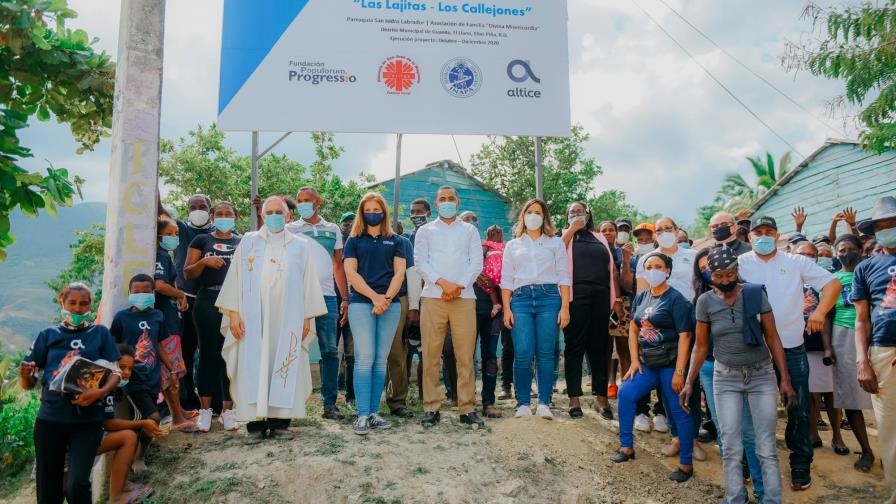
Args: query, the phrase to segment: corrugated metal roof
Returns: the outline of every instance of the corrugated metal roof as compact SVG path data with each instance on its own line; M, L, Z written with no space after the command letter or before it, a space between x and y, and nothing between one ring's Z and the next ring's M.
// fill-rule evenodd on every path
M828 233L832 217L846 207L852 207L857 211L859 220L870 217L871 208L880 197L896 193L896 151L888 151L880 155L864 150L858 142L852 140L828 139L824 145L814 152L784 177L753 206L754 215L770 215L776 219L781 233L795 231L795 225L791 215L794 208L799 206L804 208L808 216L802 231L808 237L821 233ZM846 225L841 223L838 233L847 231Z

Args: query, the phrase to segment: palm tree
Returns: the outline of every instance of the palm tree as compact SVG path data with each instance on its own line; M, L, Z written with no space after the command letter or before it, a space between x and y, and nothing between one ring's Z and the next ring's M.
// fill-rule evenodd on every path
M720 192L727 200L724 206L727 210L748 208L784 177L791 168L792 154L789 150L777 161L777 167L772 154L767 152L765 160L758 156L746 158L753 169L756 179L756 184L752 185L744 179L742 175L736 172L727 174Z

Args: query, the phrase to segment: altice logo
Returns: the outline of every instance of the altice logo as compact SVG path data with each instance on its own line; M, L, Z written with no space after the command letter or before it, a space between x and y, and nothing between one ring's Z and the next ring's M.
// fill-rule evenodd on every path
M506 70L508 78L512 81L518 83L523 83L530 80L536 84L541 84L541 79L535 75L528 61L517 59L509 63ZM507 90L507 95L514 98L535 99L540 99L543 93L539 90L529 89L525 87L518 87Z

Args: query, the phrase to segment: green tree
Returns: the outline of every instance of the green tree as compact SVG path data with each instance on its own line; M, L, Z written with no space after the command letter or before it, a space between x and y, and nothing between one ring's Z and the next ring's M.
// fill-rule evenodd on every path
M170 190L165 200L166 206L175 209L179 215L186 215L185 203L192 194L205 194L213 201L231 201L240 213L239 228L249 228L251 175L251 159L247 156L240 156L232 149L224 146L224 134L213 124L208 127L199 126L177 141L163 140L161 144L160 179ZM310 184L317 188L325 202L321 210L323 217L334 222L343 211L353 210L373 178L364 174L357 180L345 181L334 174L332 164L345 150L336 144L332 133L312 133L316 158L309 168L283 155L270 154L259 161L259 194L263 196L277 194L294 196L300 187Z
M72 259L69 267L59 272L55 278L46 283L53 294L51 301L54 305L57 301L55 296L63 287L72 282L82 282L89 286L95 293L93 310L95 314L101 297L102 278L104 265L104 225L94 225L88 230L76 231L77 241L69 246L72 250Z
M814 75L845 80L845 93L831 102L836 105L843 102L860 109L857 118L865 128L859 137L870 150L881 152L896 145L896 0L886 0L876 3L865 2L860 5L823 8L813 3L807 5L803 15L812 22L812 33L801 42L789 43L784 58L785 67L793 71L807 70Z
M111 127L114 86L114 65L107 54L95 52L92 46L97 40L91 41L85 31L66 28L66 20L76 17L76 13L67 7L67 0L1 0L0 5L0 260L5 259L5 249L15 240L10 228L9 214L17 207L27 216L36 216L40 208L54 215L57 205L71 206L75 193L80 196L81 178L71 176L65 168L48 167L45 173L28 171L20 166L21 159L33 157L32 150L20 143L18 132L27 126L32 115L41 121L47 121L54 115L58 123L67 123L75 140L80 144L78 152L93 148Z
M586 201L594 196L593 181L602 173L602 169L593 158L586 156L584 145L590 135L580 126L574 126L569 138L555 137L543 137L544 196L552 214L561 216L570 203L577 200ZM533 137L492 137L471 158L471 174L509 199L518 207L535 195L535 147Z

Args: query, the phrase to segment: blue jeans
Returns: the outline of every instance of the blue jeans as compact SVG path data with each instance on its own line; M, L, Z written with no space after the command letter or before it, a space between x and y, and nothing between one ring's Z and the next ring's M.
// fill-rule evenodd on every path
M514 378L516 399L519 406L529 406L531 401L532 360L534 355L537 363L536 372L538 391L538 400L540 404L550 404L555 373L555 348L558 340L559 328L557 320L561 305L561 298L557 284L523 286L515 290L511 299L510 306L514 319L512 334L514 349Z
M785 442L791 453L789 457L791 472L801 469L809 472L813 457L813 448L810 438L809 413L809 366L804 345L784 349L787 368L799 403L788 411L788 418L785 433Z
M500 335L500 331L493 331L493 320L490 313L477 314L477 328L479 335L480 352L482 365L482 376L483 386L481 395L483 407L495 404L495 392L497 380L497 346Z
M619 390L617 404L620 426L620 443L622 448L634 448L633 426L637 401L654 389L662 387L663 395L672 398L677 397L672 387L672 380L674 373L674 367L663 368L654 370L642 365L642 373L636 373L632 379L623 382ZM671 413L671 418L677 425L680 443L680 465L692 465L692 458L694 433L690 414L684 411L678 401L668 401L667 414Z
M358 416L364 417L379 411L380 400L385 384L387 361L400 318L401 308L400 303L392 303L387 311L379 315L372 314L373 305L369 303L350 303L348 313L354 341L354 384L356 397Z
M743 407L742 424L743 439L742 440L743 450L746 456L754 489L754 496L757 503L763 503L764 488L760 463L756 454L754 429L748 403L745 398ZM717 441L720 450L724 456L724 449L722 432L715 406L714 381L714 372L715 362L707 358L700 370L700 380L703 385L707 404L712 416L712 420L718 434Z
M325 303L328 311L326 315L318 316L315 321L318 343L321 354L320 368L321 384L321 392L325 408L335 406L337 397L338 385L339 363L337 328L339 316L339 308L336 296L324 296Z
M720 435L724 440L725 447L722 453L725 483L725 503L746 503L747 492L743 482L741 463L743 452L742 442L748 429L754 433L756 454L764 485L763 496L756 499L771 504L780 504L782 497L780 469L776 447L777 398L778 389L773 365L769 362L749 366L729 367L717 361L714 368L714 398L718 405ZM745 421L749 417L749 426Z

